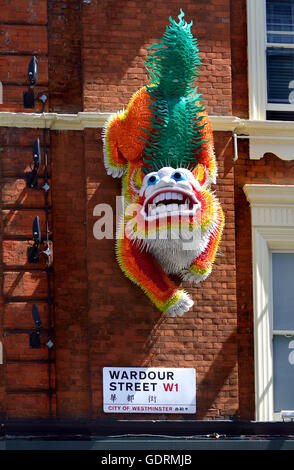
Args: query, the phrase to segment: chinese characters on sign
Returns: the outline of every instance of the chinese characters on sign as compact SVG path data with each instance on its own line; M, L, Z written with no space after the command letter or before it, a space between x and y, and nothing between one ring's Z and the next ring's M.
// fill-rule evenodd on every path
M103 374L104 412L111 413L170 413L191 414L196 412L196 373L195 369L189 368L147 368L115 367L104 367Z

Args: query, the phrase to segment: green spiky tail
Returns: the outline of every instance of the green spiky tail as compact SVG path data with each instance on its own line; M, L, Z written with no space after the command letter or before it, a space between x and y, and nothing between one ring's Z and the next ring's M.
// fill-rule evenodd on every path
M150 123L152 131L143 130L147 133L143 156L145 173L156 170L164 166L195 168L197 162L195 156L205 141L201 137L200 131L204 126L200 124L202 117L197 114L205 109L201 103L202 97L193 86L199 71L200 61L197 40L193 38L191 31L192 21L189 25L183 20L184 14L181 9L178 24L170 17L170 24L166 29L163 38L149 48L151 51L145 65L153 86L146 87L152 104L150 108L151 112Z

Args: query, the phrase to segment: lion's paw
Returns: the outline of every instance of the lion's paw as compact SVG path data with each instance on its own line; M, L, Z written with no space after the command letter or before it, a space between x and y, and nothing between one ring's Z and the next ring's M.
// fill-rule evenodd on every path
M200 275L200 274L195 273L188 269L184 269L180 272L180 276L182 280L182 281L187 282L192 284L196 284L200 282L205 280L210 274L211 273L211 269L204 274Z
M190 298L188 294L184 293L181 299L179 300L172 306L166 311L167 315L171 317L181 316L191 308L194 304L193 300Z

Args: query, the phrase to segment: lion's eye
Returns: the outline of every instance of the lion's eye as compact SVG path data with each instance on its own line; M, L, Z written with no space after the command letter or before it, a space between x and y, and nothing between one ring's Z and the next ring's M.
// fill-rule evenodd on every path
M151 185L152 185L156 184L159 180L159 176L157 175L151 175L148 179L148 186Z
M186 179L186 175L183 173L179 171L174 172L171 176L171 178L175 180L175 181L179 181L184 180Z

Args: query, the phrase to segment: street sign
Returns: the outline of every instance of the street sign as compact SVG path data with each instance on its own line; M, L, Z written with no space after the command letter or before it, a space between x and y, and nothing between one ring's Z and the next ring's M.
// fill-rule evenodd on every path
M166 413L191 414L196 412L196 370L192 368L146 368L124 367L105 367L103 370L103 390L104 412L109 413Z

